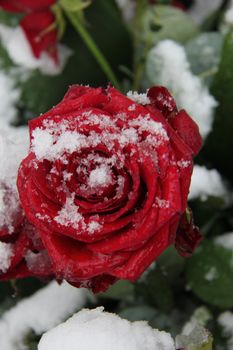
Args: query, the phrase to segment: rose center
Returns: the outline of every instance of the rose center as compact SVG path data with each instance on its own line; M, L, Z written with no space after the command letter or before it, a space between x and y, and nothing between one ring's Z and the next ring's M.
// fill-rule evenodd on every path
M92 188L95 187L105 187L111 184L113 180L112 173L108 165L101 165L97 167L90 172L88 180L88 186Z

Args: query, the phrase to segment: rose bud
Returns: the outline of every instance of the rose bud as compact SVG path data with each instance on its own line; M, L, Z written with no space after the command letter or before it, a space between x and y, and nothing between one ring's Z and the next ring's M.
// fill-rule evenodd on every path
M23 160L19 169L17 184L21 202L28 221L35 226L52 262L56 278L60 280L64 279L77 287L89 287L95 292L105 290L118 279L126 279L134 282L166 248L175 242L177 229L182 215L186 209L193 164L193 156L199 151L201 141L197 126L185 111L179 111L165 88L150 89L147 94L128 93L128 98L112 87L105 89L74 85L70 88L62 101L55 107L43 115L29 122L30 134L30 151L27 157ZM158 93L165 102L168 95L172 116L165 112L164 105L157 105ZM184 124L176 122L180 117Z
M22 29L30 45L33 54L38 60L43 53L47 53L51 57L55 63L58 63L57 45L58 39L58 34L56 22L56 19L50 7L57 1L53 0L39 0L41 1L23 0L20 1L16 0L9 0L11 1L0 0L0 7L6 11L12 12L27 13L20 22L20 26Z

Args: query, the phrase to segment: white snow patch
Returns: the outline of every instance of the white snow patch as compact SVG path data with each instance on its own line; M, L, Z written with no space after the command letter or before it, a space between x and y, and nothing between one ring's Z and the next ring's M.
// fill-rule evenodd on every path
M20 95L20 91L16 88L15 83L13 77L11 77L10 73L6 74L5 72L1 71L0 72L0 102L1 100L0 107L0 128L2 124L3 125L7 125L14 121L16 117L17 113L17 110L15 106L19 99Z
M16 186L16 181L18 169L20 163L27 153L29 140L28 133L28 128L24 127L16 128L0 125L0 165L1 163L0 172L0 230L3 226L7 228L10 234L13 231L12 222L15 215L19 210L18 196L18 192Z
M172 91L179 107L186 109L191 116L198 125L200 130L201 135L205 138L211 130L212 126L214 109L217 105L217 103L213 96L209 93L208 88L204 86L202 80L191 72L190 67L184 48L179 44L171 40L163 40L149 52L146 67L146 72L148 80L155 85L163 85Z
M216 269L217 268L213 266L213 268L212 266L208 272L207 272L205 276L205 280L209 281L210 282L218 277L218 273Z
M67 226L71 226L76 229L77 229L81 226L83 228L85 228L86 224L85 224L83 216L78 212L79 207L75 205L74 200L74 195L71 196L66 198L66 203L58 213L58 214L54 219L56 222L62 225Z
M112 179L110 168L106 165L103 164L91 171L89 177L88 181L88 185L91 187L100 186L105 186L111 183Z
M88 225L88 230L90 234L91 234L97 231L101 231L100 230L102 227L102 225L96 221L90 221Z
M195 199L200 197L204 200L208 196L225 197L227 192L220 175L218 171L214 169L209 170L204 166L195 165L194 168L192 177L191 182L190 192L189 195L189 199Z
M225 14L224 19L225 22L230 25L233 25L233 6L230 8L229 8Z
M20 27L13 28L2 24L0 24L0 37L6 50L7 50L8 54L14 63L22 67L24 67L30 70L35 69L39 69L43 73L49 75L56 75L60 74L72 52L69 48L63 45L58 44L58 58L59 64L55 64L51 57L45 52L41 56L39 59L35 58L29 43L22 28Z
M8 268L9 268L11 263L11 259L13 255L13 248L11 244L7 243L0 242L0 272L4 272L3 273L7 272Z
M143 321L131 322L121 318L115 314L104 312L103 306L92 310L84 309L62 324L43 335L38 347L38 350L49 350L53 349L60 350L68 349L71 350L76 350L77 347L83 350L141 350L175 350L174 342L170 334L156 329L152 329L147 323Z
M233 313L229 311L224 311L218 318L218 322L223 328L224 335L229 338L227 344L228 346L226 350L232 350L233 348Z
M216 243L221 246L227 249L229 249L233 251L233 232L227 232L229 233L225 233L215 238L215 243Z
M59 285L54 281L47 286L26 299L19 302L15 307L4 313L0 319L0 348L6 350L24 349L23 343L23 339L27 332L32 331L39 335L42 333L47 331L66 319L68 317L75 311L83 307L91 295L87 290L75 288L66 283Z
M128 95L126 96L135 102L139 104L144 105L150 104L150 99L148 97L146 93L139 93L136 91L130 91L126 94Z

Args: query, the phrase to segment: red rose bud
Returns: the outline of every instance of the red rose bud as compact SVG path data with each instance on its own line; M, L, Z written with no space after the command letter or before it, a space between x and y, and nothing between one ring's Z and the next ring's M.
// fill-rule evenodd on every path
M57 54L57 39L58 33L56 28L55 17L49 9L45 11L35 12L27 15L23 18L20 24L29 42L34 55L37 58L39 58L43 52L47 52L57 64L58 59Z
M33 12L43 10L48 8L57 2L55 1L57 0L0 0L0 8L4 9L5 11L14 12Z
M58 32L56 26L56 19L50 8L57 0L38 0L40 1L24 0L19 1L13 0L0 0L0 7L7 11L14 12L23 12L27 13L23 18L20 23L21 28L22 28L31 47L33 53L36 58L40 58L42 53L45 52L53 59L56 64L58 62L57 51Z
M193 216L192 212L190 208L188 208L181 218L179 224L176 235L175 245L177 250L181 256L186 257L190 257L199 244L203 238L198 228L194 224Z
M68 91L61 103L43 115L30 121L30 153L22 162L19 170L17 183L21 202L28 221L35 226L52 262L56 278L60 280L64 279L76 286L90 288L95 292L103 291L118 279L136 280L155 259L170 245L174 243L178 225L187 205L187 200L193 165L194 150L184 136L185 130L178 132L170 123L165 111L165 115L156 107L153 99L144 94L130 93L128 98L112 87L105 89L74 85ZM189 123L194 128L192 137L200 141L200 135L194 122ZM163 89L163 95L168 96L167 90ZM179 118L179 112L173 119Z

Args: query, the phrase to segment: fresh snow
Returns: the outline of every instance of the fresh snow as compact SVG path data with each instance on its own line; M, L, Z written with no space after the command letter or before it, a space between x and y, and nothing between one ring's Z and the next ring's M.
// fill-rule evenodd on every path
M12 245L9 243L4 243L0 241L0 272L1 272L5 273L8 269L11 263L11 258L13 254Z
M111 171L109 167L108 166L103 164L103 165L100 166L94 169L90 172L88 184L91 187L102 186L110 184L112 181Z
M140 148L141 144L145 152L144 131L148 135L146 140L151 147L155 147L165 142L169 139L166 131L161 123L155 121L151 118L149 112L145 115L139 115L136 119L129 120L125 114L117 115L113 118L106 115L104 119L107 119L114 130L107 128L108 124L104 123L103 126L103 115L100 116L92 114L77 116L79 128L78 132L69 130L70 126L68 122L58 124L51 122L49 125L48 121L44 121L45 129L38 127L33 130L32 137L33 135L31 150L35 153L36 157L39 161L46 159L52 161L56 160L58 158L62 158L65 153L70 153L81 151L82 149L95 147L100 144L104 144L109 150L112 150L117 142L123 147L129 144L135 144ZM96 125L100 125L101 132L90 131L89 135L82 134L82 129L90 120L91 124L94 121ZM120 118L124 120L125 118L126 127L122 129L117 124ZM152 150L148 148L149 154ZM73 121L75 124L75 119Z
M139 93L136 91L130 91L127 93L127 97L134 101L135 102L143 105L150 104L150 99L148 98L146 93Z
M218 273L216 267L212 266L214 267L211 267L209 271L207 272L205 276L205 280L209 281L210 282L217 278L218 278Z
M21 27L17 27L15 28L0 24L0 38L8 54L11 59L15 64L30 70L35 69L39 69L43 73L49 75L55 75L60 74L64 67L68 58L69 58L72 53L72 51L64 45L58 44L58 57L59 65L55 64L50 56L46 52L42 54L39 59L35 58L32 51L29 43Z
M66 283L59 286L57 282L53 282L26 299L21 301L14 307L4 313L0 319L0 349L5 350L9 350L24 349L23 343L23 339L27 332L33 331L38 335L49 330L64 320L76 311L84 306L87 301L91 296L87 290L73 287ZM57 348L53 347L50 350Z
M16 103L18 102L20 96L20 92L18 88L16 88L15 83L13 77L11 77L10 73L6 73L2 71L0 71L0 102L1 100L0 107L0 131L1 129L1 125L7 125L14 121L17 115Z
M118 315L106 312L104 312L104 307L99 307L93 310L83 309L64 323L44 334L38 346L38 350L75 350L79 349L86 350L145 350L175 350L174 342L170 335L166 332L153 329L144 321L131 322L125 319L120 318Z
M229 249L233 251L233 232L227 232L229 233L225 233L221 235L216 238L215 239L215 243L216 243L221 246L227 249Z
M202 80L191 72L190 67L184 48L179 44L171 40L163 40L149 51L146 67L147 78L149 83L155 85L163 85L170 89L176 100L179 108L185 108L194 120L195 120L199 127L201 135L205 138L210 131L212 126L214 109L217 105L217 103L213 96L209 93L208 88L203 84Z
M201 199L205 200L207 196L211 196L222 197L226 196L227 192L220 175L218 171L214 169L209 170L204 166L195 165L194 168L192 177L190 190L189 197L190 200L195 199L200 197Z
M223 329L224 335L229 338L227 344L228 346L226 350L232 350L233 348L233 313L229 311L224 311L218 318L218 322Z
M28 128L26 127L14 128L0 125L0 165L1 163L0 172L0 228L4 226L8 228L9 232L13 231L12 223L12 219L14 215L18 210L18 194L16 186L16 179L19 165L21 161L27 154L29 140L28 139Z

